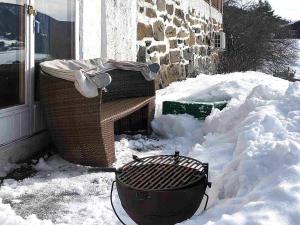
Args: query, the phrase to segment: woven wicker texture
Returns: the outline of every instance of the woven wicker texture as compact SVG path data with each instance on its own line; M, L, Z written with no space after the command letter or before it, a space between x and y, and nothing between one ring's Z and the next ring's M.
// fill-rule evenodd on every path
M106 93L101 94L97 97L91 99L83 97L75 88L72 82L67 81L53 77L41 72L40 82L41 86L41 102L44 109L48 127L54 144L61 155L65 159L72 162L84 165L95 166L108 166L112 164L115 159L114 140L115 133L121 133L125 131L151 133L150 123L154 116L155 96L154 82L147 82L139 72L119 71L111 71L113 80ZM126 90L130 94L126 99Z

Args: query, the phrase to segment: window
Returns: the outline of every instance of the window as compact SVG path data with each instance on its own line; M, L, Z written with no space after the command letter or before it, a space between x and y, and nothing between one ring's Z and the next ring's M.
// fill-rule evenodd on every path
M24 6L24 2L19 0L0 0L0 109L22 104L25 102L25 33L25 23Z
M223 32L215 32L214 35L214 47L221 50L225 49L226 45L225 47L225 33Z
M75 0L35 0L35 7L38 13L35 18L35 100L38 101L39 99L39 75L40 71L39 67L39 63L46 60L57 59L70 59L75 57Z

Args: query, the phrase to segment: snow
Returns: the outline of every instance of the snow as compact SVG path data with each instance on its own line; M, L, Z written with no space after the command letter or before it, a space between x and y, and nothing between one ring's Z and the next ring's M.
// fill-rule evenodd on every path
M16 61L23 61L24 55L24 50L8 50L10 51L6 51L0 52L0 64L11 64L15 62Z
M24 61L24 50L22 49L20 50L16 50L0 51L0 65L3 64L12 64L17 61L25 62ZM49 56L51 55L40 53L36 53L35 55L35 59L38 60L40 60L51 57Z
M300 80L300 40L297 40L298 44L299 53L299 57L295 65L292 66L293 70L294 70L296 71L295 78Z
M174 83L162 90L157 91L157 108L156 117L152 124L158 136L119 136L115 143L117 160L114 166L119 167L130 161L132 153L140 157L158 154L173 154L177 149L183 155L193 157L210 165L210 180L213 184L212 188L207 190L210 199L207 211L202 213L201 209L189 220L180 224L185 225L260 225L264 224L281 225L298 225L300 220L300 82L293 83L258 72L246 72L211 76L203 75ZM114 215L109 202L110 188L115 175L102 173L88 173L87 168L66 162L56 155L47 160L40 159L36 167L38 174L21 182L6 180L0 190L0 224L7 225L23 224L42 225L55 224L64 225L79 224L89 225L98 224L113 225L120 224ZM222 111L214 110L204 122L187 115L161 115L161 105L163 100L225 100L230 100L228 106ZM118 212L127 224L133 224L121 207L115 190L113 198Z

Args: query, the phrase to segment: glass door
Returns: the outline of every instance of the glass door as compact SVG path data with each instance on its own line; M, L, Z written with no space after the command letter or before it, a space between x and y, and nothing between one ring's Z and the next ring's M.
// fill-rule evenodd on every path
M75 54L75 11L76 0L0 0L0 146L8 144L20 139L34 134L45 129L44 119L39 102L39 65L41 61L52 59L67 59L74 58Z
M29 34L32 29L30 25L30 17L27 13L27 8L26 6L30 0L0 0L0 146L8 144L25 137L31 135L31 130L30 91L30 66L28 57L29 53Z
M25 102L25 13L24 6L25 2L21 0L0 0L0 110L6 108L26 103Z

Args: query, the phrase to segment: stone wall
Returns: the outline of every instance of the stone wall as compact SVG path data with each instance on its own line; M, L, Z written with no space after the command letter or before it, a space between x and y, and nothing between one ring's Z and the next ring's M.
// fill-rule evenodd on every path
M159 84L164 87L174 81L185 79L187 77L193 77L200 73L214 73L215 66L218 58L218 51L212 47L213 45L211 38L211 34L210 30L215 31L221 31L222 27L221 13L214 9L213 13L208 4L203 0L192 1L188 2L184 0L138 0L137 40L138 48L137 61L144 62L157 62L161 64L160 80Z

